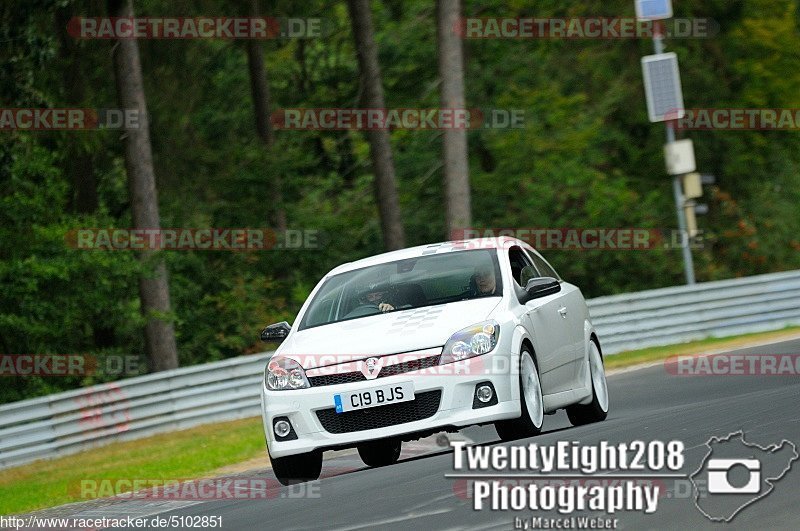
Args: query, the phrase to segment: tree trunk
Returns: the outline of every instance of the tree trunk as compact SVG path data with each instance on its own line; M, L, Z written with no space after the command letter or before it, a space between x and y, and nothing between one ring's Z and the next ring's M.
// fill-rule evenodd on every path
M262 45L261 41L254 39L249 39L246 46L250 81L254 109L256 130L258 135L264 143L268 152L271 151L274 141L274 132L269 118L271 98L264 62ZM273 188L266 197L273 197L275 206L274 219L276 227L281 234L285 234L287 227L286 215L283 203L282 184L282 177L275 171L270 184ZM250 15L254 17L259 16L258 0L252 0Z
M394 166L389 134L388 130L369 130L366 134L369 141L374 175L375 194L378 205L382 232L385 247L390 250L399 249L405 247L405 236L401 218ZM381 74L379 65L369 2L368 0L348 0L348 9L352 24L359 67L362 98L361 105L366 108L375 109L385 109L384 93L381 82Z
M467 149L466 129L444 129L443 140L443 155L447 237L452 239L454 230L470 227L471 222L470 188ZM437 0L438 59L441 84L441 109L465 109L463 58L462 39L453 31L460 18L460 0Z
M160 229L160 220L149 132L149 123L137 40L131 39L120 39L115 43L113 55L118 101L121 109L136 109L139 113L139 128L126 131L124 136L126 168L134 228ZM151 371L155 372L175 368L179 366L174 328L170 318L171 311L167 270L162 258L152 251L144 251L139 255L145 270L139 280L139 290L142 312L145 318L145 341ZM108 0L109 15L113 17L133 17L132 0Z

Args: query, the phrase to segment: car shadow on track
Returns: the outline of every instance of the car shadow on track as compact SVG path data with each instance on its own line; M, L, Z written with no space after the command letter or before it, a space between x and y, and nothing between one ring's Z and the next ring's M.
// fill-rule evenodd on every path
M364 465L356 455L340 457L325 463L320 479L326 479L352 473L371 469L371 467ZM573 429L571 426L567 426L541 432L538 436L510 441L505 442L498 438L482 442L469 444L470 446L487 447L505 443L510 444L517 444L521 442L533 441L538 437L544 435L554 434ZM396 464L409 463L441 456L453 453L453 448L449 447L441 447L441 450L434 450L416 455L412 455L398 460ZM343 463L337 463L337 461L345 461ZM339 468L335 466L339 464Z

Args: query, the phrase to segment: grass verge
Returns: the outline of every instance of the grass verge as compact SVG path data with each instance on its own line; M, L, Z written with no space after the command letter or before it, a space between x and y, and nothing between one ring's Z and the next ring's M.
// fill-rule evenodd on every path
M795 337L800 333L800 327L788 327L781 330L766 332L746 334L722 338L709 338L692 342L674 345L647 348L606 356L603 363L607 369L618 369L634 365L663 360L671 356L679 355L696 354L710 350L742 348L752 344L765 343Z
M133 441L115 443L71 455L48 460L43 460L0 471L0 514L15 514L85 500L80 493L81 480L124 479L189 479L203 477L224 466L262 456L264 466L268 463L260 417L201 426L181 431L157 435Z
M190 479L204 477L214 473L229 473L237 463L257 459L256 463L267 464L262 427L260 417L209 425L154 436L134 441L116 443L61 458L39 461L0 472L0 514L15 514L83 500L80 496L80 482L84 479ZM754 344L787 339L800 333L800 326L778 331L750 334L726 338L712 338L684 344L631 351L609 356L605 360L607 369L617 369L633 365L661 360L673 355L697 353L714 349L732 349ZM226 472L218 470L226 466Z

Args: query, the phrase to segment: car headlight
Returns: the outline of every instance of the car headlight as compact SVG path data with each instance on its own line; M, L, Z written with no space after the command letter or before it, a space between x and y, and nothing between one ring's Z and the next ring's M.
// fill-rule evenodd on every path
M499 335L499 324L495 321L491 320L475 324L460 331L452 335L445 345L442 356L440 360L440 364L450 363L491 352L497 346Z
M275 391L299 389L311 387L300 364L295 360L287 357L279 356L269 360L265 372L264 379L267 389Z

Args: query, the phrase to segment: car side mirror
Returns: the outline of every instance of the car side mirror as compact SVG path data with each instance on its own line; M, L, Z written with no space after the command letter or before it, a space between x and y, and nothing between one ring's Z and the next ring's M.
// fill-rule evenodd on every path
M526 291L530 300L543 297L557 293L561 291L561 285L558 279L550 277L537 277L529 280L526 285Z
M265 342L282 342L289 334L291 330L291 326L288 322L284 321L266 326L262 331L260 335L260 339Z

